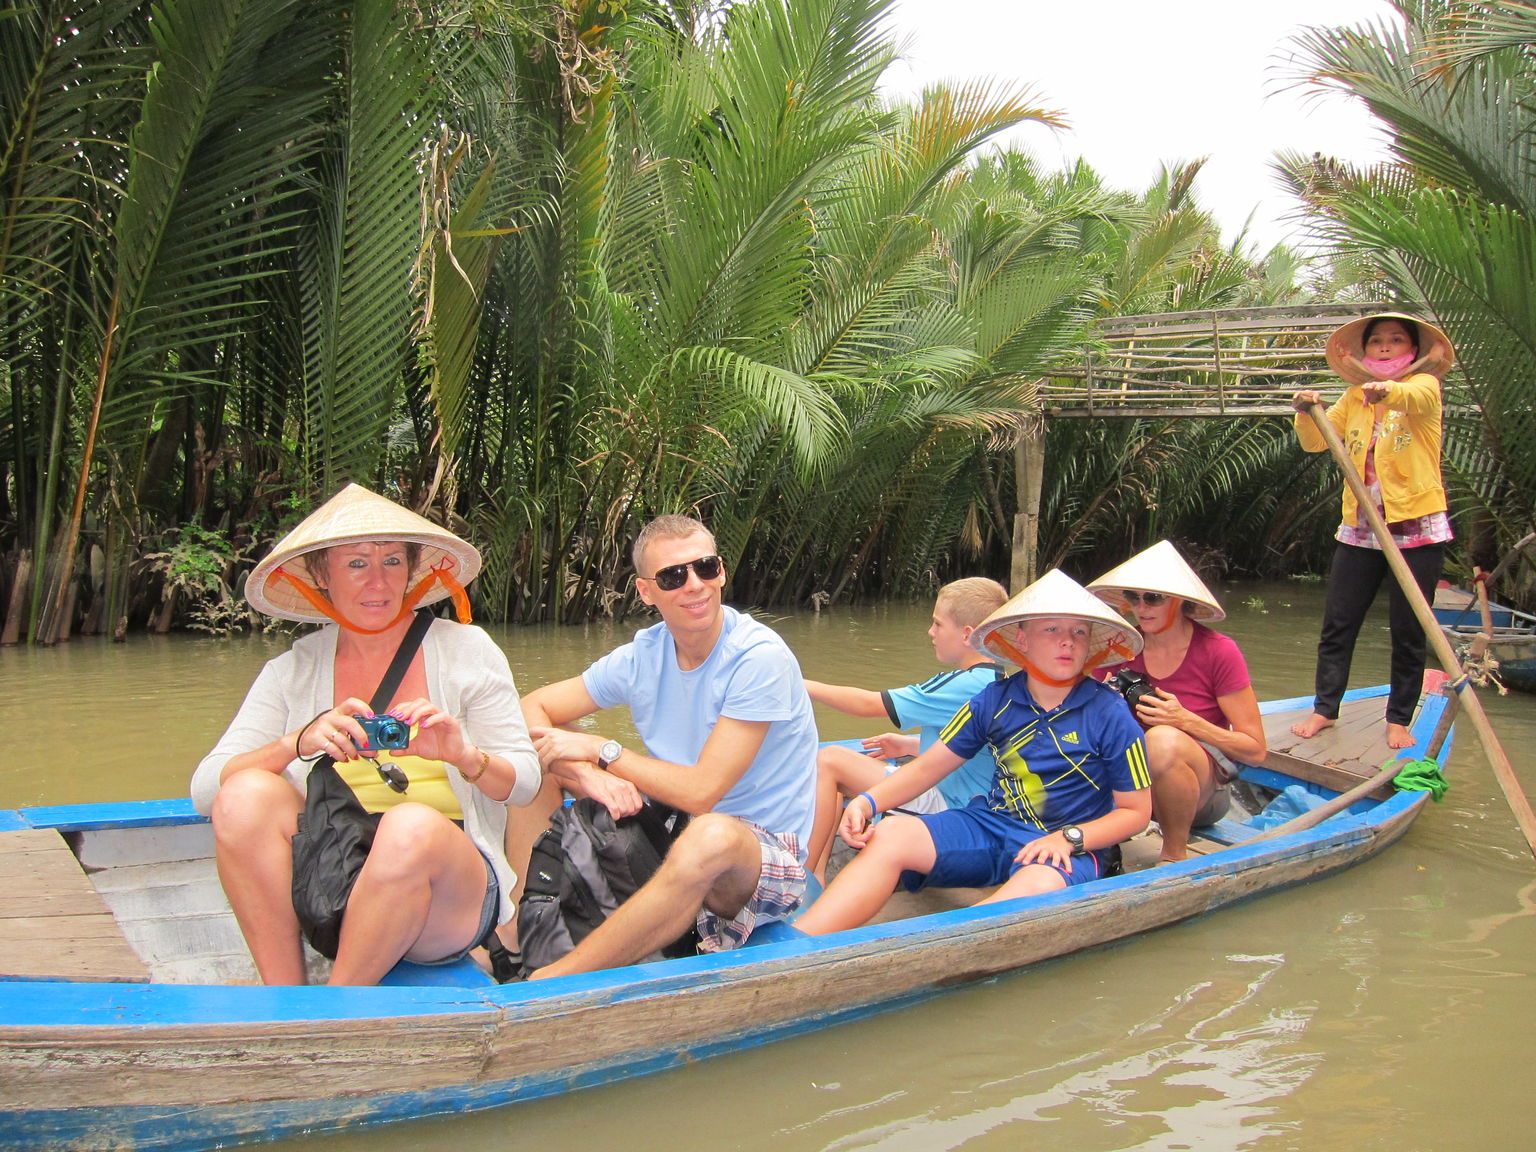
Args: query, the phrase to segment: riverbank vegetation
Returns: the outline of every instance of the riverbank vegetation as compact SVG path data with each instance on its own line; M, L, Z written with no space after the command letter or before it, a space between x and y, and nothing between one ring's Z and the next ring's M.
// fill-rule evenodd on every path
M1259 258L1224 240L1191 191L1199 164L1174 165L1149 190L1112 190L1086 164L1058 174L1018 152L977 150L1011 126L1064 120L1042 96L1003 83L935 89L910 108L884 102L877 84L893 56L882 0L488 0L467 6L386 0L30 0L0 13L0 568L7 641L49 642L76 630L242 626L239 583L257 556L317 500L353 478L454 525L486 552L475 605L485 619L578 621L625 608L628 540L658 511L696 510L716 529L740 603L789 604L915 593L960 573L1008 573L1016 485L1011 448L1031 415L1034 382L1094 347L1096 321L1119 315L1378 295L1437 312L1462 344L1468 417L1452 431L1456 485L1487 550L1526 529L1536 488L1536 440L1517 434L1531 418L1532 309L1516 298L1530 245L1530 43L1514 5L1476 5L1489 22L1459 23L1452 53L1436 8L1412 6L1407 37L1314 37L1315 81L1358 91L1396 135L1401 161L1378 173L1291 157L1285 167L1340 257L1311 271L1284 248ZM1053 422L1042 510L1041 561L1087 567L1161 534L1211 548L1236 570L1268 575L1316 563L1337 511L1327 464L1296 452L1286 420ZM1378 51L1380 78L1347 53Z

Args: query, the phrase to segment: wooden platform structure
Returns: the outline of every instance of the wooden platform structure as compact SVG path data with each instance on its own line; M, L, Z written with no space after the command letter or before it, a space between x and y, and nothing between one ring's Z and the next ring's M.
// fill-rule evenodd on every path
M1085 356L1082 364L1064 369L1036 383L1037 401L1042 412L1051 418L1158 417L1229 417L1239 415L1291 415L1290 394L1330 374L1322 351L1328 334L1348 319L1388 309L1383 303L1369 302L1355 304L1309 305L1299 308L1251 308L1127 316L1103 320L1096 330L1103 346Z
M1387 745L1385 737L1384 699L1348 702L1341 707L1338 721L1312 738L1300 738L1290 731L1290 725L1308 715L1310 710L1264 716L1265 735L1269 753L1264 766L1276 771L1299 775L1305 772L1307 778L1335 791L1346 791L1374 775L1389 760L1400 754ZM1377 798L1388 796L1393 788L1389 783L1373 794Z
M126 940L112 914L59 832L46 829L0 831L0 979L35 979L120 982L145 982L150 972Z

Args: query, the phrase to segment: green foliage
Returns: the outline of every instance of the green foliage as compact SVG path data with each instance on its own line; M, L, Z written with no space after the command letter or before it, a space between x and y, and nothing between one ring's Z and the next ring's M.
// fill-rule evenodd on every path
M41 639L80 539L106 553L109 621L144 612L128 584L149 574L199 604L201 627L234 627L233 576L312 504L352 478L456 527L484 549L486 567L472 590L484 618L580 620L629 608L628 546L638 525L658 512L696 511L715 527L741 603L812 602L923 591L956 574L1007 571L1016 507L1013 447L1033 414L1034 382L1094 344L1094 323L1107 315L1291 301L1299 264L1283 250L1254 262L1224 243L1191 192L1199 165L1168 170L1144 193L1109 190L1087 166L1049 175L1023 154L978 152L1006 128L1061 119L1025 89L996 83L934 88L911 107L888 106L877 86L893 55L886 0L485 0L470 6L367 0L166 0L152 9L126 0L56 1L0 10L0 452L0 546L46 555L28 613ZM1044 519L1048 555L1090 563L1166 533L1232 543L1234 565L1288 567L1294 540L1313 529L1278 492L1324 507L1327 474L1296 454L1283 423L1191 423L1053 426ZM1508 447L1458 461L1469 476L1505 465Z
M1289 156L1283 164L1294 189L1315 207L1325 234L1367 276L1386 286L1405 310L1435 316L1457 344L1459 372L1448 381L1445 462L1454 513L1473 557L1490 568L1536 520L1536 297L1530 274L1536 255L1536 44L1536 18L1528 3L1400 4L1403 26L1313 31L1301 40L1312 82L1360 97L1390 133L1395 161L1366 171L1341 162Z
M243 599L234 593L229 578L240 558L222 535L191 525L166 532L164 549L145 553L141 562L144 570L160 577L165 597L177 597L177 610L182 613L188 627L217 635L227 635L250 626L253 613Z

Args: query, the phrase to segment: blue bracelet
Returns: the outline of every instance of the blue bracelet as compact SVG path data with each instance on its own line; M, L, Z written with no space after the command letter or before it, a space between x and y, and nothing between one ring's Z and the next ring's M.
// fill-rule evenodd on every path
M881 814L878 806L871 795L866 791L859 794L855 799L863 798L869 802L871 811L870 822L872 823L879 820Z

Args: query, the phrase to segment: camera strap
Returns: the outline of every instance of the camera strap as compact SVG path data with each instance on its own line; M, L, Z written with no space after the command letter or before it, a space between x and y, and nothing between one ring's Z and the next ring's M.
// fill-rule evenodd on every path
M370 703L371 710L376 714L387 708L434 618L429 608L419 608L408 631L403 638ZM507 949L500 939L493 917L493 923L476 945L487 949L491 961L493 978L499 983L505 983L521 977L521 956Z
M389 707L391 700L433 620L430 609L416 609L412 623L399 645L370 702L370 706L375 715Z

